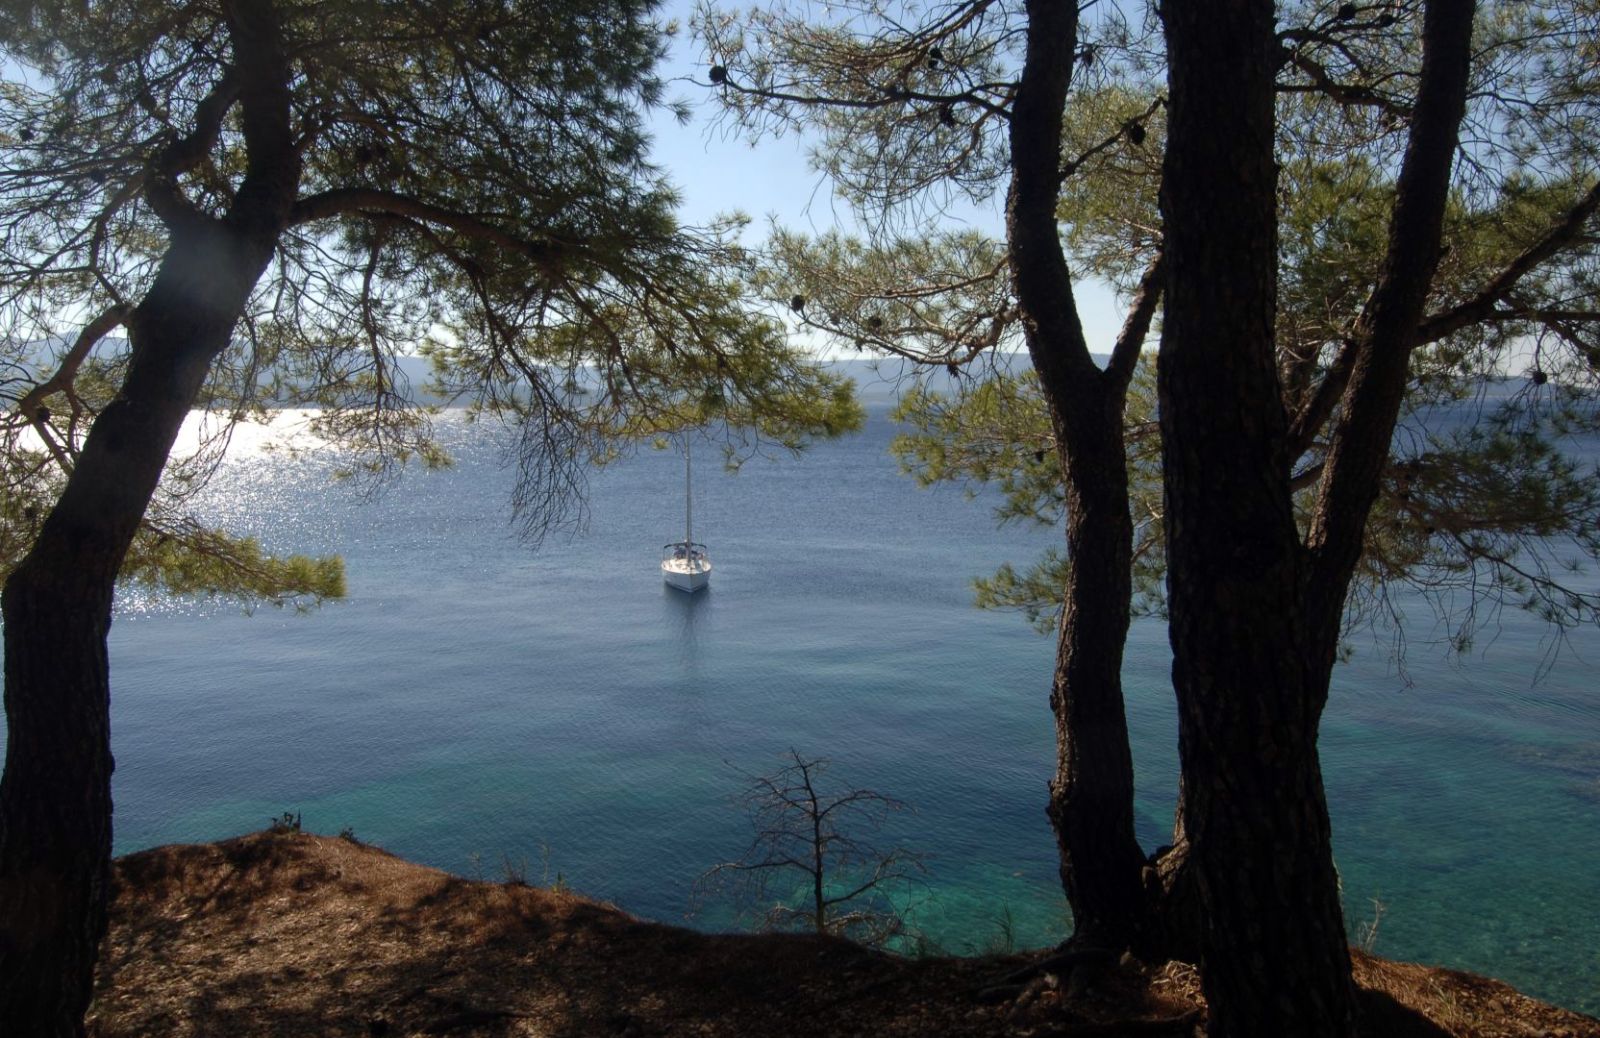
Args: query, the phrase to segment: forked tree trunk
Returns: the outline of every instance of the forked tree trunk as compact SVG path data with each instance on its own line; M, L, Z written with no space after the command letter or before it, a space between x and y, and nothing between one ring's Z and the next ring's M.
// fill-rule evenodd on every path
M1276 169L1273 153L1274 5L1266 0L1168 1L1162 9L1169 53L1169 133L1162 196L1170 268L1159 376L1167 505L1170 612L1184 785L1183 811L1203 911L1202 972L1214 1035L1353 1035L1356 1012L1316 742L1339 634L1340 616L1404 391L1409 351L1435 273L1450 177L1469 82L1473 0L1428 0L1423 21L1423 60L1383 267L1347 349L1356 351L1324 465L1318 507L1303 545L1294 519L1288 471L1304 429L1291 436L1272 363L1276 278Z

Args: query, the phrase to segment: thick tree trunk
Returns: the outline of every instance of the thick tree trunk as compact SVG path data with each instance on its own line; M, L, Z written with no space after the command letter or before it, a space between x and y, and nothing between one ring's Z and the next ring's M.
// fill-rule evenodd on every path
M1169 268L1159 371L1167 514L1170 628L1179 711L1184 815L1193 873L1205 916L1200 942L1202 974L1214 1036L1352 1036L1356 1027L1354 991L1331 851L1330 830L1316 747L1321 700L1306 683L1307 628L1300 591L1305 564L1289 493L1288 423L1279 396L1274 359L1277 255L1274 80L1278 59L1271 0L1169 1L1163 8L1169 56L1169 119L1162 202Z
M111 844L110 758L105 635L110 620L110 598L80 583L70 587L53 581L62 568L41 562L17 569L4 590L5 704L10 726L5 777L0 783L0 1018L8 1035L70 1035L80 1033L99 942L104 933Z
M1273 367L1276 254L1273 80L1278 57L1271 2L1244 0L1205 4L1171 0L1163 8L1169 55L1169 132L1162 197L1169 271L1159 378L1168 521L1169 597L1190 863L1205 917L1201 938L1202 971L1214 1035L1352 1035L1357 1017L1315 741L1339 634L1339 617L1402 398L1410 343L1431 283L1467 84L1473 5L1470 0L1430 0L1424 21L1424 59L1383 269L1353 338L1357 351L1324 469L1319 505L1305 546L1297 536L1289 488L1291 456L1307 430L1290 430Z
M109 676L106 649L115 579L174 441L213 360L225 344L270 253L216 224L174 243L151 291L127 322L133 358L122 391L96 420L65 490L44 524L33 549L8 580L4 591L5 705L9 729L4 775L0 780L0 1017L16 1035L79 1035L91 991L95 957L105 926L111 843Z
M92 990L95 957L105 929L111 838L109 679L106 649L115 579L172 447L215 357L225 347L288 218L301 170L289 127L289 67L271 4L233 0L224 4L242 87L238 96L249 162L228 215L219 221L197 212L160 178L151 181L150 200L170 226L171 242L150 289L125 323L132 353L122 391L98 416L60 498L45 521L33 548L8 581L3 594L5 701L9 730L4 774L0 778L0 1017L8 1036L80 1035Z

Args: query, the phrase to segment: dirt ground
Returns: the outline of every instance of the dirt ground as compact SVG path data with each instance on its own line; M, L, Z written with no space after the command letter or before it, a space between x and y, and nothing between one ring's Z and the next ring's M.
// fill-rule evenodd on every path
M462 879L345 839L297 833L260 833L216 844L156 848L118 860L111 923L89 1022L95 1036L491 1036L557 1038L600 1036L1002 1036L1046 1038L1101 1036L1191 1036L1204 1032L1204 1007L1194 969L1180 963L1073 962L1049 950L1005 957L908 959L870 951L841 940L792 935L711 935L644 921L570 893ZM1535 1002L1493 979L1357 955L1369 1034L1391 1038L1447 1035L1476 1038L1600 1038L1600 1021Z

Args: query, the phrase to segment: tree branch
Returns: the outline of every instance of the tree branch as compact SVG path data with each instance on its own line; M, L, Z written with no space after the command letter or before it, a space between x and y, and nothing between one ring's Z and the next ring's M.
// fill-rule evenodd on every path
M1299 51L1289 51L1287 57L1288 63L1306 74L1311 81L1308 85L1280 84L1278 90L1284 93L1320 93L1343 105L1372 107L1400 119L1411 119L1412 109L1376 91L1363 86L1338 83L1323 66Z
M1106 372L1115 382L1125 387L1131 379L1158 305L1165 277L1165 252L1157 252L1142 276L1127 317L1115 343Z
M290 214L289 225L295 226L335 217L374 213L405 217L433 225L442 226L467 236L491 243L538 264L550 264L566 256L572 246L562 243L524 239L501 229L483 217L435 205L407 195L371 188L341 188L310 195L298 201Z
M202 214L178 187L177 179L202 161L218 141L227 112L238 99L244 81L235 66L229 65L219 80L196 106L193 129L187 134L172 141L158 153L142 180L143 193L149 206L171 231L204 218Z
M1306 585L1311 622L1315 627L1337 627L1350 579L1362 551L1367 520L1378 493L1404 391L1415 334L1437 269L1452 166L1457 151L1470 70L1474 0L1429 0L1424 16L1422 71L1408 143L1398 180L1385 255L1374 292L1357 323L1353 361L1339 421L1326 459L1317 507L1305 541L1313 559ZM1327 639L1330 653L1337 638Z
M53 374L43 382L36 385L19 399L15 411L26 419L37 424L42 422L38 415L40 407L49 396L57 392L69 391L83 362L101 339L113 329L122 324L131 308L125 305L119 304L108 308L84 326Z
M1305 453L1317 436L1320 429L1332 414L1347 385L1359 351L1359 344L1354 338L1347 338L1341 345L1337 355L1310 398L1293 418L1288 434L1289 455L1296 458Z
M1156 97L1143 113L1124 122L1117 131L1081 153L1062 167L1059 177L1063 183L1080 169L1084 163L1126 138L1137 144L1143 140L1143 124L1166 103L1165 97ZM1139 133L1134 135L1133 130L1135 126L1139 127Z
M1585 226L1600 208L1600 181L1597 181L1574 206L1539 238L1492 278L1470 299L1447 310L1427 317L1417 330L1414 345L1421 345L1435 342L1453 333L1480 321L1504 317L1495 308L1505 301L1521 279L1543 262L1568 246L1583 243Z
M224 70L223 75L196 106L192 130L187 134L172 141L159 153L153 165L153 172L164 177L175 177L191 169L205 158L217 141L227 113L239 96L243 80L235 66L229 65Z

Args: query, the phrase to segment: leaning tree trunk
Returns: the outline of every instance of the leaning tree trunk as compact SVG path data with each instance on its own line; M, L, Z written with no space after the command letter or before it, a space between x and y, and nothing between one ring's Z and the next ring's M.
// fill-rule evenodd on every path
M111 841L109 678L106 648L115 580L179 430L216 356L225 347L289 217L301 170L289 124L289 65L271 4L230 0L224 3L240 85L237 98L249 158L228 216L216 220L192 208L163 176L152 177L147 196L168 225L172 240L147 294L125 322L131 353L125 384L93 424L76 465L31 550L7 582L3 593L5 705L9 728L5 768L0 780L0 1017L8 1036L80 1036L92 989L95 958L106 927ZM168 151L176 173L192 156L184 140Z
M1322 698L1308 687L1303 662L1310 648L1300 584L1307 568L1291 503L1286 416L1279 399L1274 363L1277 257L1274 79L1279 58L1271 0L1169 1L1162 7L1169 58L1169 117L1162 200L1169 268L1159 370L1169 575L1168 598L1183 777L1183 812L1195 880L1205 916L1200 943L1202 975L1214 1036L1350 1037L1356 1029L1355 994L1331 851L1330 829L1316 745Z
M1423 19L1423 60L1406 149L1396 187L1384 259L1375 288L1352 333L1353 363L1325 459L1316 509L1307 538L1312 564L1305 592L1316 651L1306 658L1309 685L1327 691L1335 661L1347 592L1363 550L1366 524L1380 489L1407 384L1411 354L1441 256L1443 224L1470 77L1475 0L1429 0Z
M1057 766L1047 810L1057 836L1062 880L1074 917L1075 940L1118 950L1138 943L1147 909L1141 877L1145 862L1134 835L1133 776L1120 674L1130 614L1132 530L1122 426L1126 389L1138 343L1133 342L1109 371L1100 371L1092 360L1073 301L1072 282L1061 247L1055 209L1059 194L1062 116L1071 77L1077 27L1076 0L1029 0L1027 47L1010 123L1012 178L1007 203L1008 250L1028 347L1049 407L1067 488L1067 531L1070 572L1059 631L1057 662L1050 698L1057 739Z
M150 292L127 321L132 357L123 390L95 421L72 475L32 549L7 582L3 594L5 703L9 730L4 774L0 781L0 1017L16 1035L81 1035L99 942L105 931L111 845L108 636L115 579L178 432L213 361L227 340L271 251L215 223L175 241Z

